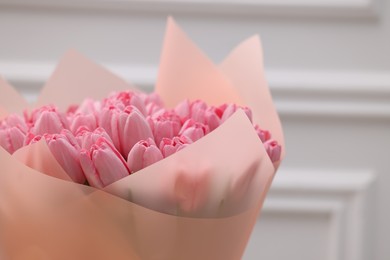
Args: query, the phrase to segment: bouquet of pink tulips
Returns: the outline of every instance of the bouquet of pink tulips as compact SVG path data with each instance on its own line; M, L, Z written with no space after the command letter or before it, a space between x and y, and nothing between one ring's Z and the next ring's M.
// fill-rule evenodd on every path
M35 106L31 107L4 81L0 81L0 153L0 257L7 259L240 259L275 173L284 154L283 137L279 120L263 75L261 51L258 38L251 38L241 45L218 67L211 63L169 18L156 91L150 94L142 93L107 71L72 50L65 56L44 88Z
M166 109L158 95L154 93L149 95L127 91L111 94L101 102L87 99L79 106L70 106L66 112L62 113L54 106L44 106L33 110L29 115L27 111L23 117L13 113L0 121L0 145L11 154L26 145L45 139L50 150L57 161L73 181L81 184L86 183L97 188L102 188L110 184L169 156L201 138L216 128L230 117L239 107L234 104L224 104L218 107L210 106L199 100L192 102L185 100L173 109ZM271 134L257 125L253 126L273 163L279 161L281 153L281 148L276 141L271 139ZM252 121L251 109L245 107L244 110L250 121Z

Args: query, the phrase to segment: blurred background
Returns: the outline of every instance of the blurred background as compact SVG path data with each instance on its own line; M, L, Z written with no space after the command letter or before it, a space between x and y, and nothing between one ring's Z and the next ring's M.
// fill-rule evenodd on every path
M148 91L152 90L156 77L167 15L171 14L194 41L217 63L223 60L230 50L243 40L254 34L261 36L264 51L266 75L283 124L286 138L287 156L276 177L243 259L295 260L384 260L390 257L390 203L390 5L384 0L175 0L105 0L56 0L0 0L0 73L20 90L28 99L33 100L65 51L73 48Z

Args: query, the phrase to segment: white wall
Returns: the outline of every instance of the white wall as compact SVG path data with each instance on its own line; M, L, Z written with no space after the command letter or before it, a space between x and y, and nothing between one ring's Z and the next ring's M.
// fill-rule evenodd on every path
M193 0L183 1L149 0L141 1L83 0L79 1L17 0L0 0L0 73L16 85L29 99L33 97L50 73L56 61L70 47L75 48L96 61L109 67L129 80L146 88L151 88L155 79L167 13L173 14L178 22L212 59L218 62L238 43L252 34L259 33L263 43L267 76L284 126L287 144L287 157L278 173L258 224L255 229L244 259L291 260L389 260L390 222L390 209L388 201L390 188L390 9L385 0L231 0L207 1Z

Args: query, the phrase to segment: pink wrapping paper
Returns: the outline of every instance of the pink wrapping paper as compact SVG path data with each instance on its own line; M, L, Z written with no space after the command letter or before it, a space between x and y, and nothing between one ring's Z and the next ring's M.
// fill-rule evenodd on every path
M4 117L4 112L15 113L21 113L23 109L24 109L29 106L28 105L27 101L21 97L21 95L10 85L5 80L0 77L0 87L1 91L0 98L0 118L2 118L2 114Z
M279 163L273 165L251 124L243 111L238 111L221 126L206 136L177 153L114 183L102 190L73 183L55 160L43 141L19 150L12 155L0 148L1 175L0 179L0 255L5 259L240 259L242 255ZM172 107L185 98L205 100L208 104L235 103L252 106L255 121L263 128L271 130L276 140L284 147L282 130L262 70L262 56L258 38L251 38L235 49L218 68L187 38L170 17L168 24L156 89L168 106ZM80 102L84 97L101 98L112 91L132 88L127 83L72 50L66 54L43 90L37 105L53 103L64 109L69 105ZM27 104L2 80L0 90L9 96L0 98L4 109L0 109L0 117L7 112L18 112ZM8 101L15 98L15 103Z
M9 114L5 109L0 107L0 120L7 116Z
M69 50L63 57L52 75L43 88L35 106L39 106L51 103L56 105L61 110L65 110L70 104L79 104L87 97L98 99L101 99L107 96L113 90L119 91L133 88L132 86L100 66L85 58L84 56L73 50Z

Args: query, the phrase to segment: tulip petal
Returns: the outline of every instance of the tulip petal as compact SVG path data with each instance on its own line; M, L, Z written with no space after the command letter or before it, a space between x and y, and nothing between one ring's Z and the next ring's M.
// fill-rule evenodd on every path
M128 171L126 163L118 155L112 149L107 142L103 142L99 144L99 148L91 152L91 157L95 167L97 170L101 181L104 186L106 186L112 183L129 175L129 171Z
M96 188L103 188L104 186L96 169L90 157L90 153L86 150L82 150L80 153L80 163L84 172L89 185Z
M48 145L52 153L56 159L63 168L68 174L74 182L80 183L84 183L86 179L84 173L80 164L79 154L79 150L75 147L70 144L69 141L62 137L57 137L48 141Z

